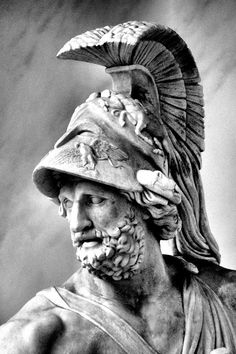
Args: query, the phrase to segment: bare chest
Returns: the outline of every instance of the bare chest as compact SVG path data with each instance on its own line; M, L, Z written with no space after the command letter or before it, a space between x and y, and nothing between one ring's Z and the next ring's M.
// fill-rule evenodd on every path
M169 353L174 354L181 353L183 343L185 323L185 319L181 299L175 296L171 295L159 300L154 300L142 309L142 317L144 318L146 325L146 335L150 343L158 352L163 353Z

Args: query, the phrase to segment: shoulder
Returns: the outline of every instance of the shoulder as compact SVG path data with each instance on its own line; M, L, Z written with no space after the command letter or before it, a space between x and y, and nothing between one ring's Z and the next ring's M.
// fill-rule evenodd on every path
M197 265L199 270L199 277L206 283L210 286L219 297L224 304L231 310L236 312L236 270L231 270L209 262L202 262Z
M174 279L181 285L183 281L183 274L192 273L194 274L210 287L213 290L230 312L236 312L236 271L225 268L217 264L207 261L192 260L190 263L180 257L168 256L165 255L165 260L168 266L174 268L177 275Z
M39 294L32 299L13 317L5 324L0 327L0 354L27 354L38 353L36 354L53 353L61 354L68 353L93 353L104 352L117 354L124 353L110 336L101 330L90 321L75 313L66 309L54 305L39 293Z
M59 316L53 311L53 305L45 299L39 296L36 296L23 306L23 308L14 316L10 320L0 327L0 352L4 354L24 354L36 352L39 353L44 353L46 347L50 341L50 339L63 330L63 324ZM40 348L40 351L37 349Z

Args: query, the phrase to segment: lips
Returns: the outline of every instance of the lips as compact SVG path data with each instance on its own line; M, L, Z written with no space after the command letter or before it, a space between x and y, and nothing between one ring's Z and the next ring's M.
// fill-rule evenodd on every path
M87 234L81 233L77 233L72 235L72 242L74 247L79 247L83 244L87 247L85 248L92 247L97 243L101 243L101 237L97 237L97 235L95 235L95 232L91 232Z
M87 241L83 242L83 247L86 248L92 248L98 245L99 244L101 243L96 240L90 240L89 242Z

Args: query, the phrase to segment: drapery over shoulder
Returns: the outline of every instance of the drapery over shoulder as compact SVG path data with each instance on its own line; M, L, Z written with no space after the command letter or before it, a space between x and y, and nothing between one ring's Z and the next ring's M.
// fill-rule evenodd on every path
M183 292L183 301L185 316L185 334L182 354L208 354L213 350L217 348L226 348L228 353L236 353L236 337L234 333L230 317L219 298L210 287L196 276L191 276L185 280Z

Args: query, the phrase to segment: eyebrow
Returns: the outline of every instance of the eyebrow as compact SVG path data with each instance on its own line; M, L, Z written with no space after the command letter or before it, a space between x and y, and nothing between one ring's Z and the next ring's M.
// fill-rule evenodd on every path
M69 194L72 195L73 194L71 190L70 191L70 187L63 187L60 191L58 196L59 198L62 197L66 197L64 196Z

